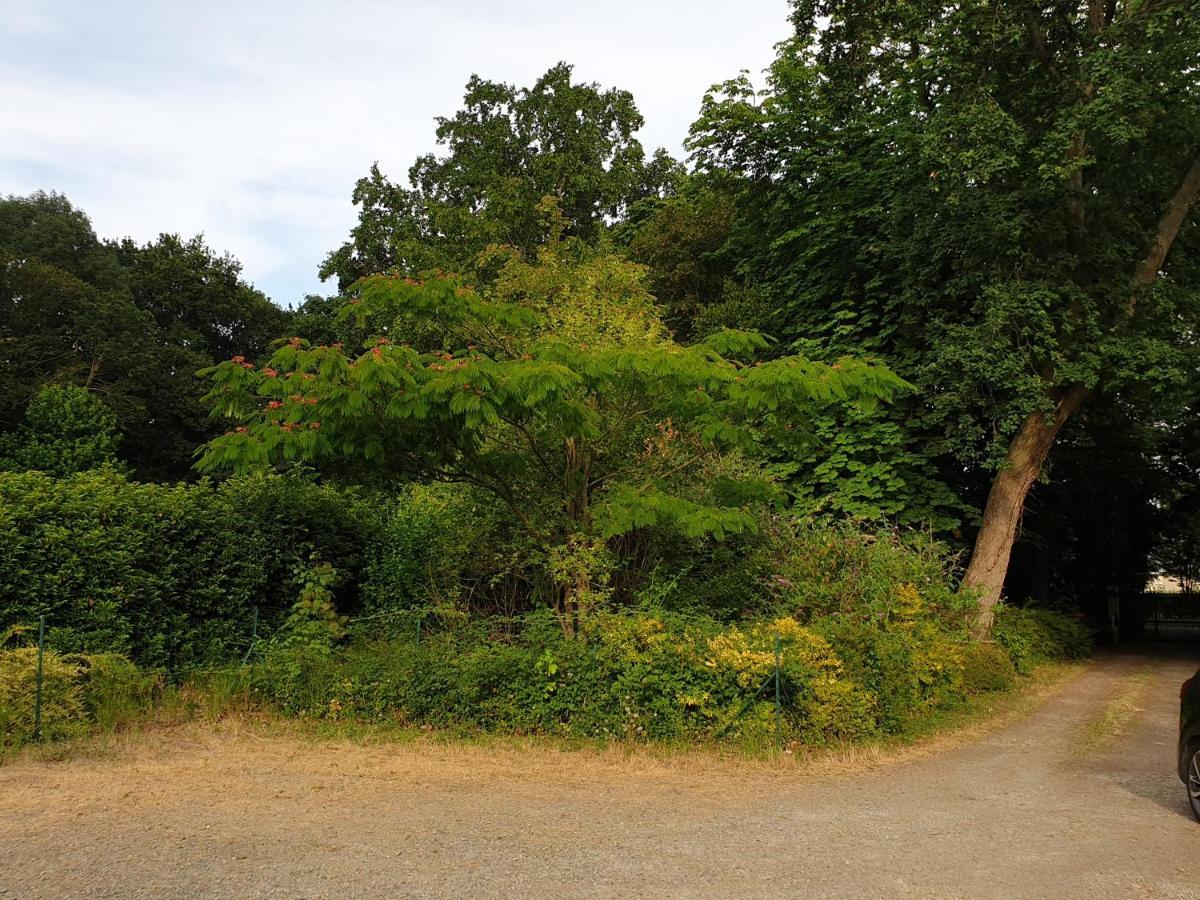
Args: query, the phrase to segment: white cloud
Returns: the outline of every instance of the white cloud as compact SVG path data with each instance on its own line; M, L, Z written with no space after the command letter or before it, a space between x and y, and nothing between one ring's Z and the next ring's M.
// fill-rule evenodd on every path
M787 34L785 0L746 0L731 13L728 1L568 3L534 0L507 2L232 2L78 2L74 0L9 0L0 29L0 193L60 189L89 214L100 234L149 240L162 231L204 232L210 244L241 259L248 277L282 303L320 289L315 272L323 255L344 240L356 216L348 198L354 182L375 159L394 177L402 178L414 156L434 148L433 117L456 111L470 73L526 85L561 58L576 65L576 78L631 89L647 121L642 143L678 152L706 87L743 69L759 70L772 59L772 45Z

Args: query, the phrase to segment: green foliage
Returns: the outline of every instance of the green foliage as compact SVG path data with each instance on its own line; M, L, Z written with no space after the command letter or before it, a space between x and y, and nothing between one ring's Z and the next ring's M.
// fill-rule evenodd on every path
M46 614L50 646L62 651L126 653L143 665L177 667L229 658L245 650L256 606L260 607L263 630L277 624L294 599L293 569L315 552L347 574L344 603L352 597L375 512L353 498L293 477L234 479L218 487L208 483L168 486L133 483L114 471L98 470L57 480L40 473L0 474L0 626L35 622L39 614Z
M114 653L100 653L72 657L80 662L80 691L85 720L102 730L109 731L137 718L148 710L161 699L164 681L160 673L141 669L124 656Z
M141 248L128 241L117 244L100 241L86 216L59 195L39 193L26 197L0 198L0 435L19 426L33 397L47 384L85 386L115 414L123 438L118 453L144 478L189 475L193 450L212 433L200 398L204 390L193 374L200 368L230 354L257 355L284 327L288 315L240 279L237 261L213 254L198 237L187 242L169 235Z
M0 470L15 471L35 470L58 476L84 471L113 463L120 438L116 417L101 400L84 389L68 385L50 385L41 389L33 398L26 409L24 426L11 434L0 433Z
M50 741L81 737L92 727L109 730L143 712L151 706L160 692L161 683L157 674L142 671L120 654L65 655L49 649L44 654L41 710L41 740ZM32 646L0 648L0 752L14 749L34 740L37 669L37 648Z
M979 693L1003 691L1009 689L1016 680L1017 672L1012 657L1001 647L994 644L982 643L974 643L965 648L963 657L964 669L964 687L967 692L975 694Z
M781 519L772 530L770 589L772 609L801 617L833 614L886 625L925 619L936 620L952 630L964 627L972 599L957 590L952 558L947 549L926 532L891 530L872 532L850 524L831 524L818 520Z
M11 749L34 739L37 656L37 647L21 647L13 649L0 649L0 749ZM42 735L47 740L63 739L81 734L84 726L84 707L79 683L80 665L74 660L51 651L46 654L43 663L43 690L41 710Z
M187 347L214 361L239 354L254 358L267 351L269 344L288 328L289 314L241 279L241 264L229 254L218 255L198 236L185 240L178 235L163 234L155 242L140 246L127 238L115 246L118 257L125 269L134 305L152 315L162 341Z
M332 587L338 582L338 573L329 563L319 562L315 557L309 565L297 567L295 580L300 586L300 593L281 631L282 644L291 647L302 647L315 652L328 653L336 642L345 636L346 616L337 615Z
M412 616L388 614L432 606L445 610L457 608L466 612L512 616L524 609L528 590L524 577L534 550L516 535L511 515L496 497L466 485L437 483L408 485L385 508L384 520L368 540L361 594L364 613L380 617L376 629L392 623L411 634Z
M1185 262L1196 230L1181 232L1176 257L1130 316L1131 285L1162 210L1194 157L1200 125L1194 113L1198 88L1186 65L1200 45L1200 30L1192 3L1107 7L1102 21L1090 21L1085 6L1052 14L1037 3L821 4L794 2L795 37L781 44L765 90L757 92L745 77L720 85L707 97L690 141L702 168L748 179L741 212L762 230L751 265L773 274L770 287L787 308L792 336L827 340L841 352L879 352L937 399L933 433L949 425L962 458L977 462L1010 438L1020 420L1058 386L1075 382L1112 389L1144 382L1169 383L1188 354L1180 319L1197 316L1194 268Z
M1200 48L1200 10L1194 1L1050 5L1023 0L934 3L793 1L794 36L782 43L764 84L755 86L746 75L715 86L705 98L689 142L701 176L733 186L740 239L723 251L737 272L750 273L780 311L775 336L810 353L876 354L920 391L876 417L831 417L815 427L820 444L783 448L778 459L803 508L930 523L945 535L970 522L1021 425L1058 406L1067 416L1081 396L1090 407L1120 404L1146 425L1139 456L1156 466L1156 426L1176 427L1195 418L1182 387L1197 369L1196 323L1200 322L1200 230L1196 226L1200 91L1193 67ZM1035 466L1064 489L1035 485L1042 533L1026 528L1022 573L1043 549L1066 562L1064 591L1089 578L1086 563L1071 571L1073 557L1127 558L1107 584L1137 582L1147 553L1138 534L1127 542L1060 526L1073 518L1107 522L1090 497L1071 492L1072 482L1105 497L1122 437L1085 424L1095 445L1061 468ZM1129 490L1137 506L1131 532L1163 506L1160 495ZM1139 480L1140 463L1114 474L1121 485ZM1120 515L1131 506L1118 500L1111 508Z
M878 624L841 616L815 618L810 626L837 647L846 675L876 698L876 712L880 729L885 733L902 733L929 710L955 707L963 699L961 636L948 634L938 628L881 628Z
M452 117L437 119L437 140L449 150L443 158L430 153L417 159L408 174L411 189L391 182L376 165L355 186L353 201L360 207L359 220L346 244L329 255L320 271L323 279L336 275L343 290L362 277L398 268L409 276L437 267L461 271L490 245L505 244L530 252L550 235L537 208L545 196L554 198L565 216L569 235L594 240L605 230L607 220L622 217L631 203L666 191L676 175L677 166L661 148L649 160L634 134L644 123L629 92L572 81L572 67L561 62L544 73L530 89L471 77L465 89L464 108Z
M1091 652L1093 645L1093 635L1078 619L1051 610L1003 605L998 609L993 634L996 641L1010 656L1018 672L1024 674L1040 663L1052 660L1082 658Z
M702 616L601 612L588 618L578 638L568 640L545 614L531 614L515 634L494 634L482 623L428 631L419 644L412 637L359 641L332 654L283 647L273 651L251 676L258 696L292 714L310 717L395 721L441 727L552 734L584 738L683 741L710 740L718 736L757 748L774 741L773 687L776 639L780 647L784 740L812 746L913 731L938 712L961 706L974 692L1007 690L1015 682L1013 663L998 645L970 645L962 632L950 632L925 618L889 626L844 616L819 617L806 627L789 617L750 620L731 627Z
M395 481L415 475L472 484L503 501L531 544L553 554L650 527L719 538L757 527L753 508L771 497L770 486L738 454L752 451L762 430L787 430L808 412L849 403L872 404L905 389L905 383L875 363L846 358L830 365L791 356L749 365L740 361L764 345L758 335L723 331L692 347L669 340L641 280L640 268L570 243L552 242L532 262L510 251L490 290L475 290L456 277L413 279L379 275L364 279L343 314L381 334L358 356L337 345L311 346L298 337L283 345L262 369L236 359L208 370L212 385L208 398L218 412L243 423L209 444L199 464L203 470L245 469L297 460L363 466ZM554 578L552 601L568 633L578 628L581 599L591 591L588 574ZM415 327L420 345L401 341Z
M765 332L768 316L756 313L754 291L734 279L733 260L727 248L734 225L736 206L732 193L690 177L683 182L683 189L676 195L642 201L631 211L630 220L617 226L617 240L623 243L630 258L649 267L651 290L664 308L664 320L680 341L704 336L723 326Z

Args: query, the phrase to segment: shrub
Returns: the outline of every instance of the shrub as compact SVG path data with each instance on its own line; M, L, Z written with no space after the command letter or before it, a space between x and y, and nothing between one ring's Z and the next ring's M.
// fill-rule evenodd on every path
M276 647L254 671L255 693L290 713L325 718L346 717L590 738L698 740L726 733L736 740L758 746L774 738L773 683L776 638L781 647L785 739L816 745L899 731L926 712L960 703L965 694L962 650L955 637L930 626L887 631L855 620L822 620L809 627L787 617L728 626L704 617L654 613L621 614L602 612L590 617L578 639L565 639L549 613L530 614L516 636L488 633L485 624L474 624L428 633L419 646L412 637L359 642L326 655L307 648Z
M1010 689L1016 680L1017 672L1012 659L1004 649L994 644L976 643L965 647L963 658L963 680L965 691L974 694L1002 691Z
M458 604L467 610L513 615L526 609L527 590L520 570L529 555L514 538L509 515L494 498L460 484L410 484L390 503L368 542L361 595L365 613L378 614L433 605L446 607Z
M0 748L10 749L32 740L34 735L36 691L37 649L33 647L0 650ZM41 710L41 728L43 737L49 741L79 735L85 727L84 710L79 681L81 667L76 661L49 650L43 658L43 680Z
M41 473L0 473L0 625L27 624L46 614L49 645L62 652L120 652L145 666L174 668L231 658L245 648L256 606L263 610L263 630L279 623L294 597L293 569L314 551L347 575L344 591L355 592L362 550L375 513L357 497L295 477L246 477L215 486L207 482L191 485L138 484L111 470L96 470L56 480Z
M47 648L43 660L41 719L42 739L49 741L81 736L92 726L110 729L142 715L160 695L162 682L158 674L141 670L125 657L114 653L65 655ZM37 659L37 647L19 647L0 650L0 749L12 749L34 739Z
M1092 651L1093 635L1081 621L1064 613L1045 609L1012 607L1006 604L998 607L993 632L994 639L1010 656L1018 672L1024 674L1040 663L1058 659L1072 659L1084 657Z
M0 470L21 472L35 470L54 475L64 475L114 464L120 436L117 418L96 394L77 386L49 384L40 389L27 405L24 424L14 432L0 433Z
M831 525L815 521L781 521L773 530L774 558L768 586L772 610L805 619L815 616L834 615L887 625L921 618L953 631L964 628L970 600L957 591L951 571L952 555L926 533L911 531L865 531L853 525Z
M76 656L79 664L80 697L86 719L102 729L109 730L139 716L155 702L162 693L163 681L158 673L140 669L126 657L113 653Z
M949 633L923 622L904 623L888 628L847 616L829 616L813 620L812 627L826 636L837 649L847 676L875 696L878 727L882 733L901 733L930 710L957 706L965 697L963 678L963 647L959 633Z

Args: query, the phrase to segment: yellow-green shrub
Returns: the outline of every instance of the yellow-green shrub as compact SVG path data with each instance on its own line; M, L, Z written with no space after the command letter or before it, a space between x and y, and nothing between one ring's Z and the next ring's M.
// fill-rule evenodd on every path
M158 676L141 670L120 654L65 655L46 649L43 661L41 716L41 738L48 741L80 736L92 725L110 728L141 713L153 702L161 683ZM34 739L37 669L37 647L21 647L0 650L0 748L12 749Z
M13 748L34 738L37 666L37 649L33 647L0 650L0 748ZM44 655L41 710L41 731L44 739L51 740L73 736L82 732L86 722L79 678L81 667L78 662L48 650Z
M1017 677L1017 672L1012 660L1004 649L994 644L975 643L965 648L963 655L963 682L966 692L974 694L1001 691L1011 688Z

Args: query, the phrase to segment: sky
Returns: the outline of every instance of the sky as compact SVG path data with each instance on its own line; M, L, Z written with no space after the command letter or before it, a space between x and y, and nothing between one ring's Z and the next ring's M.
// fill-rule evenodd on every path
M415 156L436 149L433 119L457 111L470 74L527 86L560 59L574 64L576 79L631 90L647 124L638 136L648 150L661 145L677 157L707 87L747 69L757 75L772 61L774 44L788 36L786 0L523 0L491 2L204 0L0 0L0 195L57 190L89 215L99 236L151 241L161 233L204 234L210 248L237 256L247 279L283 306L335 289L316 275L322 258L345 240L357 217L350 191L375 160L393 180L403 180Z

